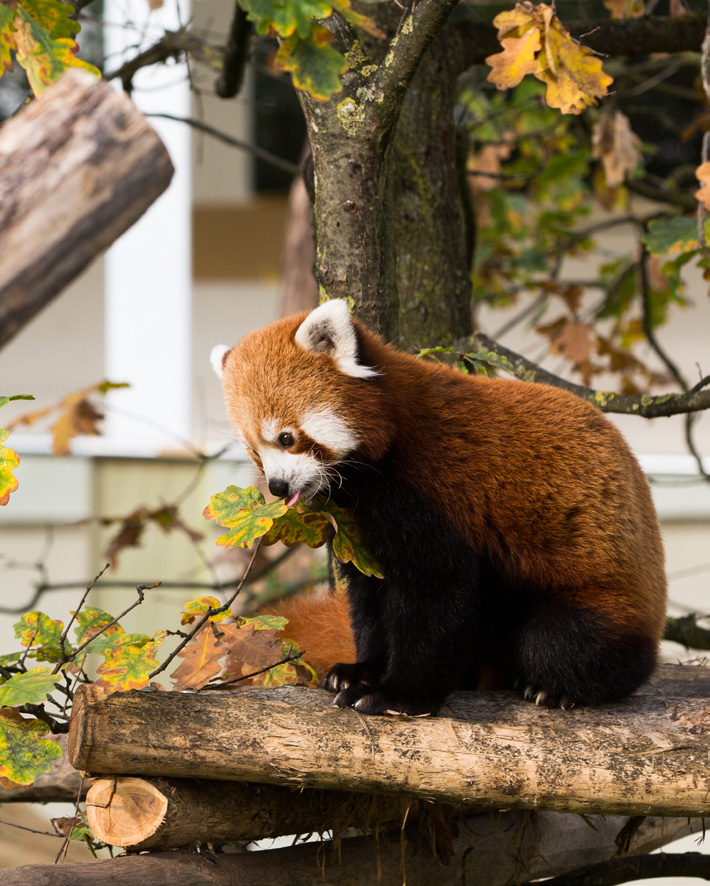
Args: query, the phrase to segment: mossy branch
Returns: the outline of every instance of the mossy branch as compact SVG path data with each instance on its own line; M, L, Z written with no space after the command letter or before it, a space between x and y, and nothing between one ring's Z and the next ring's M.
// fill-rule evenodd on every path
M461 340L454 347L465 363L474 365L478 362L493 365L521 380L549 385L566 390L593 404L605 413L636 415L647 418L665 417L702 411L710 408L710 376L705 377L687 392L656 395L632 395L598 390L568 381L538 366L521 355L506 348L482 333L476 332L471 336Z

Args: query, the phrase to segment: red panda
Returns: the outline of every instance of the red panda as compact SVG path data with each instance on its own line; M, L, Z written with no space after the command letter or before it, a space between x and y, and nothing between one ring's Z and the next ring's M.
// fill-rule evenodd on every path
M324 682L338 704L366 713L435 714L450 690L476 688L482 671L495 673L539 705L567 707L618 700L632 692L653 672L664 621L666 590L662 543L647 481L620 433L595 407L560 389L513 380L472 376L401 353L349 316L345 301L331 300L309 313L287 318L247 335L232 349L221 346L213 351L213 364L221 376L231 423L275 495L307 502L319 493L354 511L369 550L382 568L384 579L365 576L349 564L338 566L346 582L357 660L333 665Z

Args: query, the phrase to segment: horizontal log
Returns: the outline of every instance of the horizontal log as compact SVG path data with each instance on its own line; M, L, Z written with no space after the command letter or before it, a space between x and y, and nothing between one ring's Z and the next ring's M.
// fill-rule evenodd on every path
M297 883L301 886L372 886L377 883L416 886L506 886L530 879L554 875L606 859L616 854L615 837L626 820L613 817L590 819L554 813L519 813L478 815L463 821L453 842L451 860L445 865L413 840L403 849L398 835L382 836L376 841L366 838L343 839L338 848L311 843L292 847L238 854L154 853L126 856L90 864L28 865L2 871L2 886L96 886L97 882L121 886L282 886ZM634 837L633 853L646 853L678 837L702 830L701 820L651 818L644 821Z
M166 149L149 123L128 98L88 73L74 69L66 73L41 96L1 126L0 137L0 346L5 344L70 281L137 220L169 184L174 170Z
M297 687L274 689L258 687L216 693L126 692L105 697L97 687L85 685L77 692L69 743L70 760L75 767L97 774L184 776L369 792L398 792L433 800L499 809L542 809L606 814L703 816L710 814L710 775L706 764L710 751L707 717L710 680L708 668L668 666L640 692L618 704L568 711L541 709L506 692L454 693L438 718L365 717L351 709L334 708L328 693Z
M354 827L366 830L416 817L417 803L399 795L373 796L339 791L299 791L274 785L188 779L151 779L117 776L96 778L87 792L86 805L89 825L97 838L113 846L128 847L136 851L190 847L203 844L248 841L294 834L322 833L327 830Z

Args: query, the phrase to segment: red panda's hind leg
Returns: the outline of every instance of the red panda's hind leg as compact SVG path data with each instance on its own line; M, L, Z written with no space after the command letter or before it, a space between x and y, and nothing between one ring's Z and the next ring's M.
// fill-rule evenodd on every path
M517 688L528 699L541 706L569 708L574 706L599 704L618 700L630 694L650 676L656 664L657 641L651 629L633 628L616 623L603 614L550 601L537 606L522 626L513 646L511 676Z

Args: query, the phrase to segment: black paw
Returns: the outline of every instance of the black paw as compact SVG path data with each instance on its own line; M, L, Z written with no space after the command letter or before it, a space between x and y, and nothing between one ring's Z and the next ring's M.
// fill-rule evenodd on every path
M334 700L334 704L340 707L351 707L361 713L371 715L400 715L417 716L434 715L438 710L442 702L434 702L404 698L390 691L382 690L373 690L361 685L346 688L339 691Z
M523 691L523 698L530 701L539 706L551 708L559 708L566 710L573 708L576 703L574 699L563 692L555 691L532 685L526 685Z
M336 664L327 675L323 684L325 689L332 692L340 692L351 688L362 687L370 689L380 684L382 676L380 671L367 662L358 662L351 664Z

